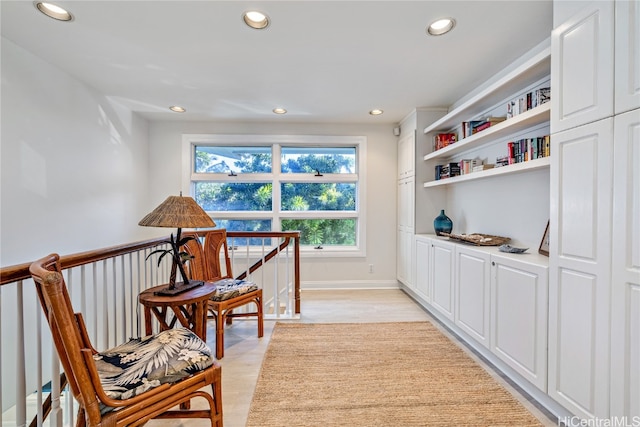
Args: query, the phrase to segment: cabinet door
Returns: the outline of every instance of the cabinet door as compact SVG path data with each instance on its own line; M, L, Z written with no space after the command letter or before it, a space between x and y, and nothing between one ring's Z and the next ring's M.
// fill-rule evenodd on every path
M399 228L398 233L397 262L397 279L404 284L411 287L412 286L411 273L411 260L412 254L411 247L412 233L406 230L400 230Z
M398 225L407 229L411 229L413 232L414 224L414 216L415 198L414 194L415 188L415 180L413 177L400 180L398 182Z
M431 265L432 306L450 320L453 321L454 305L454 259L455 246L454 244L434 239L432 240L431 255Z
M408 218L407 195L406 190L407 192L406 180L398 180L398 194L397 207L398 223L398 227L403 228L407 228Z
M640 109L614 117L614 142L613 231L611 297L612 295L611 360L611 416L615 416L640 419L640 167Z
M401 137L398 142L398 178L401 179L409 176L413 176L415 172L415 132L410 132L405 136Z
M510 258L491 255L492 273L491 287L492 309L491 321L492 325L491 338L491 348L492 352L530 382L543 391L547 391L547 333L548 271L546 267L526 263Z
M598 417L607 418L609 411L609 359L611 256L611 228L613 128L613 119L610 118L552 135L551 182L549 309L549 395L573 413L583 418Z
M424 238L416 238L415 243L415 290L426 302L430 303L431 301L429 285L429 276L430 268L429 264L430 258L431 240Z
M410 178L406 179L405 196L406 222L407 228L414 232L415 222L415 176Z
M455 266L456 270L455 279L455 324L477 341L486 347L489 347L490 301L490 257L488 253L457 245L455 255Z
M615 109L616 114L635 109L640 107L640 0L630 0L626 1L616 1L615 6Z
M551 132L554 133L598 120L613 115L614 82L613 78L614 44L614 23L613 2L594 2L575 17L560 25L552 32L551 79L552 92L551 97Z

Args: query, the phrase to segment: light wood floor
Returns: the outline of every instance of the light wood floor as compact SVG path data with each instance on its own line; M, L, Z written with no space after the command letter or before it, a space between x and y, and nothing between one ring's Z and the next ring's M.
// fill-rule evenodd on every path
M431 316L400 290L334 290L330 291L301 291L301 320L286 320L286 322L333 323L416 321L433 321ZM224 427L244 427L264 354L268 344L275 321L265 321L264 338L257 338L256 321L239 319L225 329L225 356L220 362L222 366ZM557 426L556 420L551 419L549 414L541 411L507 383L491 369L487 368L489 372L508 389L547 426ZM181 426L192 427L209 425L202 420L173 420L171 421L152 421L149 426ZM215 348L215 329L211 320L207 333L209 346ZM484 366L481 360L462 345L467 353ZM441 328L442 333L449 334Z

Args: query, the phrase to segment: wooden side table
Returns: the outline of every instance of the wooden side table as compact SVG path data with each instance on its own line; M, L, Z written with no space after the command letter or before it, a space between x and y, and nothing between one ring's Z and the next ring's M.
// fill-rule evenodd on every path
M139 302L144 306L145 328L146 335L152 334L152 313L159 322L161 331L173 328L178 320L182 326L190 329L206 343L207 304L208 300L216 291L216 286L212 283L205 282L203 285L182 293L170 296L159 295L155 295L155 292L167 287L168 285L155 286L144 291L139 294Z

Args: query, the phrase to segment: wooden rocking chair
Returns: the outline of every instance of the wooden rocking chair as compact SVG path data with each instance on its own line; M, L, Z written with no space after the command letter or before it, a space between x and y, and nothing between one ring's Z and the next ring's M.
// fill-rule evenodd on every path
M188 329L172 329L152 336L136 339L110 350L98 352L92 347L81 313L74 313L62 274L58 254L53 254L33 263L30 267L42 307L49 324L54 342L74 397L79 404L77 426L139 426L154 418L209 418L212 427L222 427L221 368L213 359L206 344ZM147 350L158 348L167 354L170 347L186 350L190 353L189 361L177 354L170 358L167 364L159 367L146 376L127 383L121 375L123 373L130 379L134 374L136 360L131 361L134 350L143 348ZM204 398L209 406L206 410L189 409L189 401L197 397ZM210 385L212 394L200 389ZM114 378L114 367L118 368L118 377ZM169 339L173 345L164 345ZM126 359L128 349L130 357ZM112 369L100 369L107 366Z
M215 282L220 280L233 278L231 262L228 251L226 229L214 229L206 232L203 246L198 239L189 241L185 246L185 251L194 257L190 263L191 279ZM228 298L223 296L219 293L211 297L208 303L209 318L216 321L216 359L222 359L224 355L224 330L225 324L231 324L233 318L240 317L257 317L258 329L258 337L263 337L264 331L262 289L258 288ZM234 313L233 309L255 302L256 312ZM224 255L224 270L220 260L222 255Z

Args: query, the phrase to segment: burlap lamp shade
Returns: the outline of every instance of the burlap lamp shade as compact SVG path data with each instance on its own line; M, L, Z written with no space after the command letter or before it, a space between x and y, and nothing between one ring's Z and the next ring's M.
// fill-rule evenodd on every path
M180 258L181 234L181 228L208 228L217 226L211 218L196 202L192 197L185 197L180 194L180 196L170 196L150 213L137 223L141 226L164 227L177 228L177 233L175 239L172 233L168 243L171 245L172 265L169 287L157 293L164 295L173 295L177 293L184 292L194 287L202 284L202 282L190 281L187 277ZM176 270L179 269L183 279L183 283L176 283ZM152 252L166 252L162 250Z

